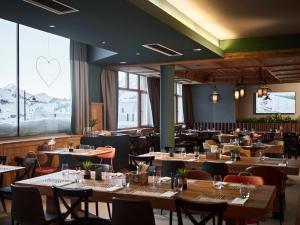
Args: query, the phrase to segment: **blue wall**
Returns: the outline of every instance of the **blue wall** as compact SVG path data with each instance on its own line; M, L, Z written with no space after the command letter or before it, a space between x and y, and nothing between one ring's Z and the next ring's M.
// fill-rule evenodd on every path
M102 102L101 83L100 75L101 73L101 67L90 63L89 66L89 101L92 102Z
M234 91L234 85L227 85L217 85L217 88L220 94L221 98L219 102L215 104L211 102L209 97L213 90L214 85L193 85L191 90L192 92L193 105L193 109L195 120L195 122L236 122L236 109L234 97L233 93Z

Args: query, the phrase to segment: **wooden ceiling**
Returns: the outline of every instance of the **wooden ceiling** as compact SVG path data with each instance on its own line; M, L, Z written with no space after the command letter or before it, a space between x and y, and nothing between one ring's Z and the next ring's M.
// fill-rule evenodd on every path
M229 53L225 53L224 59L193 60L189 61L176 61L169 63L141 64L137 65L119 65L110 67L111 69L149 76L155 76L159 77L160 71L160 65L171 64L175 64L175 70L176 80L180 82L193 84L200 83L229 83L258 84L265 81L268 83L289 83L300 82L300 49L291 49L287 50L268 51L260 52Z

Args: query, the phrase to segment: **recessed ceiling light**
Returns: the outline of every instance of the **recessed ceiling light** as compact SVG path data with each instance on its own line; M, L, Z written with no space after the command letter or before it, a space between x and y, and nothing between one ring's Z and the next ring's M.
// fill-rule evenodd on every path
M126 64L128 62L122 61L121 60L120 64Z
M50 28L55 28L55 25L49 25Z
M100 43L105 44L106 44L106 41L103 41Z
M197 48L193 49L194 52L198 52L202 50L203 49Z
M138 53L137 51L136 55L140 55L139 51Z

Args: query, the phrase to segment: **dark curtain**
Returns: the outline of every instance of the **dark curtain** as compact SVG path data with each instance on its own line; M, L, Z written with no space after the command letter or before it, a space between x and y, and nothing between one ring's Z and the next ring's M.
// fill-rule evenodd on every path
M151 106L153 119L153 124L155 128L158 128L160 125L160 79L156 78L149 78L147 79L148 87L148 92Z
M104 129L109 130L113 130L111 131L117 130L118 118L118 76L117 72L105 69L103 69L101 73L101 87L104 106Z
M83 128L88 126L89 114L89 104L88 81L88 74L87 51L87 46L77 41L70 40L70 65L71 77L72 99L72 106L71 127L72 133L77 134L83 134Z
M190 127L192 126L194 122L193 107L192 97L191 90L191 85L183 85L182 88L183 104L183 108L184 118L185 124L186 124Z

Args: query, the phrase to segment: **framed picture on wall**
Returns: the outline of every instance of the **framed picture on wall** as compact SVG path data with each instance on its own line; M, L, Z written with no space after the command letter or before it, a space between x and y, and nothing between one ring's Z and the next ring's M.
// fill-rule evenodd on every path
M267 96L259 97L258 96L256 92L254 95L254 113L257 114L274 114L278 113L283 114L295 114L296 112L296 92L269 92Z

